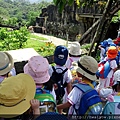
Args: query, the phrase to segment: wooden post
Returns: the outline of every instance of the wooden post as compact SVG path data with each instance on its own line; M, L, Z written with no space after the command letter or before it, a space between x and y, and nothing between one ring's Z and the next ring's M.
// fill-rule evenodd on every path
M66 47L68 47L68 40L69 34L67 32L66 37L67 35Z

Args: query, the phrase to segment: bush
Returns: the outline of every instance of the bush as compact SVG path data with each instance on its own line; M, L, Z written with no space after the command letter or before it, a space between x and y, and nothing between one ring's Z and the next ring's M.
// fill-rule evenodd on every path
M28 36L29 32L26 27L21 27L20 30L16 30L8 31L7 28L1 28L0 31L0 40L1 42L0 46L0 50L14 50L19 49L24 47L28 39Z

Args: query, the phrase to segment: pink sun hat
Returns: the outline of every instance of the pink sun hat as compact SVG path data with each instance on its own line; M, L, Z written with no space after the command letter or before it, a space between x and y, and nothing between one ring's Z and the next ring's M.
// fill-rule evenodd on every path
M50 77L48 70L49 70L49 64L47 59L41 56L35 56L31 57L28 61L28 62L24 67L24 73L31 75L35 82L36 83L40 83L38 84L44 83L48 81L49 81Z

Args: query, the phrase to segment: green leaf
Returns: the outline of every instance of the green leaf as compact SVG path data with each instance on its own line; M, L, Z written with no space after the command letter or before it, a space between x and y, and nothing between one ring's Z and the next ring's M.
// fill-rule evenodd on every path
M64 8L65 4L61 1L58 5L58 10L61 14Z
M65 5L67 1L66 0L62 0L62 1Z
M57 7L58 5L61 1L62 0L53 0L53 2L54 2Z
M68 3L68 5L71 5L69 6L73 5L74 1L75 0L69 0Z

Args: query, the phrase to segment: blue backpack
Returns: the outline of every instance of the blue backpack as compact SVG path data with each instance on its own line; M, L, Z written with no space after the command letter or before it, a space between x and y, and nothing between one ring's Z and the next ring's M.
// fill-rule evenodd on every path
M107 116L109 120L116 120L116 119L118 120L118 119L120 119L120 116L119 116L120 115L120 96L114 96L114 102L109 102L109 101L106 104L102 112L102 115L105 116L106 118L104 118L106 120L107 119ZM118 115L118 116L115 116L115 115ZM109 116L109 117L108 116Z
M78 109L75 108L75 106L74 106L75 112L76 110L77 115L99 115L101 113L102 109L102 102L98 94L98 92L87 84L84 84L80 83L73 86L76 87L82 91L83 93L82 98L81 96L80 104Z
M112 60L103 60L99 62L98 65L98 69L96 73L96 77L97 75L98 77L103 79L107 78L108 75L111 69L110 65L110 61Z

